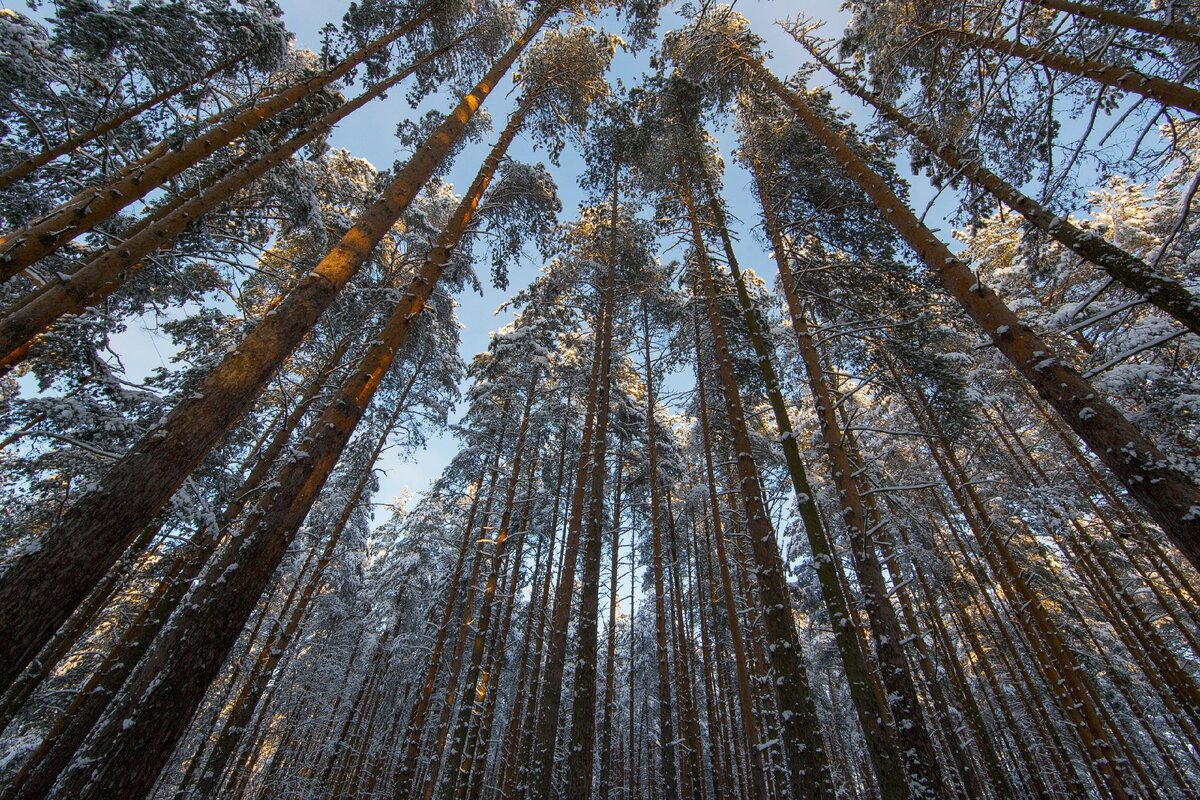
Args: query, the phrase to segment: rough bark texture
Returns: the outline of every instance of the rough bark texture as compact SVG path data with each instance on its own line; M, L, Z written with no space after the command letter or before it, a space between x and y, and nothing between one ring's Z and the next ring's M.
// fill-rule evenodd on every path
M484 100L551 15L543 14L526 30L407 163L380 198L313 269L202 382L197 392L185 399L101 478L97 487L66 512L61 523L40 540L38 549L18 557L0 579L0 629L4 640L0 652L0 684L10 681L115 561L131 539L166 502L204 455L244 414L284 358L310 330L441 163ZM418 276L412 297L402 301L408 313L419 313L443 265L435 261ZM20 599L38 596L39 604L31 607ZM396 319L396 327L408 328L412 320Z

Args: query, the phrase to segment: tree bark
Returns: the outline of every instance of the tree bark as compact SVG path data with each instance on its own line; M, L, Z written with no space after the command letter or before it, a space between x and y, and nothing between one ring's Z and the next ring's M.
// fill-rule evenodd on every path
M1094 20L1113 27L1121 28L1193 44L1200 44L1200 29L1180 22L1166 22L1095 6L1068 0L1034 0L1032 1L1047 8Z
M994 291L981 285L969 266L954 256L829 124L814 112L798 93L790 91L756 59L732 44L741 61L799 116L803 123L822 141L849 176L864 190L926 264L944 288L983 329L996 346L1122 482L1193 565L1200 565L1200 489L1170 464L1163 454L1115 407L1103 399L1095 388L1064 360L1056 356L1050 345L1022 322Z
M1157 272L1144 261L1112 243L1097 233L1082 231L1067 218L1055 214L982 165L979 157L968 157L952 144L942 142L932 130L905 115L875 92L870 92L851 76L839 68L809 42L800 38L801 43L818 62L834 75L845 90L860 98L935 154L950 168L986 190L1002 203L1016 210L1032 225L1082 258L1097 266L1125 287L1136 293L1195 333L1200 334L1200 301L1180 283Z
M1200 92L1186 85L1141 73L1129 67L1112 65L1088 59L1081 59L1027 45L1017 41L977 34L955 28L929 28L928 32L986 49L1058 71L1090 79L1100 84L1155 100L1165 106L1174 107L1200 115Z
M699 283L698 290L705 299L717 359L718 373L733 434L740 491L763 610L763 622L784 730L784 743L793 791L808 791L822 797L833 797L833 790L827 756L798 637L783 562L762 494L757 465L754 460L740 392L718 303L715 283L699 227L699 222L694 213L690 215Z
M59 144L44 150L0 174L0 191L5 189L47 164L115 130L125 123L196 85L201 84L238 64L247 54L241 53L218 64L197 78L185 81L163 90L118 114L97 124L85 131L71 136Z
M382 197L366 211L340 241L292 291L202 382L197 392L180 402L162 423L149 432L99 480L99 485L67 511L59 525L39 540L39 548L16 559L0 578L0 684L9 683L125 549L132 536L160 509L213 445L238 421L287 354L313 326L444 159L482 103L556 9L540 14L401 170ZM392 334L402 341L430 294L445 262L428 260L391 322ZM374 347L374 359L384 358L387 347ZM19 600L26 596L41 598L35 607ZM490 173L476 178L486 186ZM488 157L498 163L499 152Z
M166 246L188 227L278 165L284 163L302 148L324 135L348 115L397 85L422 66L452 48L465 38L465 34L442 48L416 61L406 68L314 121L307 123L301 132L247 164L239 166L202 190L187 193L185 203L168 203L166 214L152 214L150 225L139 225L123 241L96 254L69 275L56 276L6 311L0 322L0 376L4 375L27 356L36 337L63 316L75 314L98 304L122 287L131 276L145 267L144 259L155 251Z
M678 781L676 765L672 689L668 652L667 615L665 597L665 574L663 550L663 527L658 468L653 363L651 359L648 309L643 298L642 311L645 345L645 362L647 417L647 471L650 488L652 567L654 583L655 653L657 665L659 722L658 747L662 763L661 776L664 785L662 790L651 780L650 787L655 796L675 797Z
M571 726L570 758L568 758L566 792L570 797L591 798L595 757L595 732L598 660L599 591L603 538L602 522L604 509L612 365L612 345L614 320L616 313L618 195L615 181L611 201L610 229L611 240L604 288L601 360L596 413L597 417L590 477L587 530L581 568L581 583L578 621L576 627L576 664ZM620 168L614 161L614 176Z

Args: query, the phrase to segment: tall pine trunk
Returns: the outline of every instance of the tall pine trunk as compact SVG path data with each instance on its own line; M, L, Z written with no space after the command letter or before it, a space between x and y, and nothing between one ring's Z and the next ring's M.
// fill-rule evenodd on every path
M39 548L15 560L0 578L0 683L8 684L115 561L131 539L166 502L200 460L248 409L278 366L318 320L450 152L481 104L554 12L553 8L537 17L407 163L380 198L268 316L211 372L198 388L105 473L94 490L73 504L56 527L39 540ZM403 336L412 323L405 315L420 312L444 264L436 260L421 271L393 326ZM39 597L36 607L20 601L25 597ZM384 356L386 348L376 347L376 358Z
M231 69L245 58L247 54L239 53L219 63L198 77L185 80L164 89L120 113L98 123L83 132L72 135L58 145L50 147L14 166L0 175L0 190L6 189L13 184L60 157L68 154L93 141L102 137L145 112L173 98L194 86L202 85L219 74Z
M324 135L348 115L397 85L435 57L451 50L465 35L426 56L316 120L307 123L301 132L261 155L250 163L219 173L219 179L197 191L181 194L182 203L170 202L163 213L155 212L144 226L139 224L123 241L96 254L68 275L55 276L7 311L0 321L0 376L10 370L27 356L36 337L63 316L79 313L102 302L145 266L144 259L158 249L169 245L181 232L309 144Z
M755 58L732 44L741 61L795 112L807 128L825 145L849 177L861 187L925 263L949 295L953 297L1017 369L1129 490L1193 565L1200 565L1200 490L1165 457L1118 409L1103 399L1098 390L1055 353L1051 345L1021 321L994 291L982 285L968 265L953 255L852 148L841 135L809 107L801 95L788 89Z
M1032 0L1037 4L1047 8L1090 19L1110 26L1200 45L1200 30L1194 26L1175 21L1166 22L1126 13L1111 9L1069 0Z
M598 656L599 591L603 540L602 527L607 470L606 459L608 443L614 319L616 314L618 195L614 180L611 202L610 225L610 247L602 301L606 310L603 317L600 372L597 399L597 417L590 477L587 529L581 568L581 587L576 638L577 660L575 670L571 728L571 757L568 761L566 791L569 797L591 798L594 770ZM619 173L619 165L614 161L614 179Z
M732 429L740 494L763 608L763 623L783 725L786 732L784 744L793 790L813 792L813 796L830 797L834 795L824 742L816 712L794 616L783 562L763 497L739 387L720 309L715 283L696 216L691 213L695 263L698 269L698 292L705 302L729 424Z
M944 142L929 128L906 116L877 93L870 92L851 76L840 69L807 40L799 39L811 55L835 76L845 90L859 97L939 157L949 168L988 191L999 201L1019 212L1028 222L1082 258L1097 266L1117 281L1181 323L1194 333L1200 334L1200 302L1190 291L1177 281L1155 271L1150 265L1099 235L1081 230L1065 217L1057 215L983 166L978 157L967 157L952 144Z

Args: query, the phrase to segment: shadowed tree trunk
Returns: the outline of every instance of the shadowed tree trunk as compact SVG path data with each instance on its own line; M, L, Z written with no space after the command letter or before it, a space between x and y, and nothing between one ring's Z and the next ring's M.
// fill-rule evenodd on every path
M1032 0L1037 4L1047 8L1094 20L1111 26L1196 44L1200 44L1200 29L1180 22L1163 22L1145 17L1069 0Z
M1099 392L1014 313L993 290L981 285L969 266L954 256L831 126L810 108L801 95L786 88L758 59L731 43L736 56L800 117L801 121L826 147L846 172L871 198L885 217L924 261L944 289L989 336L1000 351L1129 490L1193 565L1200 565L1200 489L1178 470L1118 409L1103 399Z
M811 55L836 77L842 87L876 109L880 114L919 141L954 171L988 191L1000 202L1016 210L1031 224L1082 258L1097 266L1127 288L1135 292L1195 333L1200 334L1200 301L1180 283L1157 272L1143 260L1127 252L1096 233L1081 230L1066 218L1055 214L983 166L978 157L968 158L951 144L942 142L931 129L906 116L876 93L870 92L851 76L839 68L807 40L797 37Z

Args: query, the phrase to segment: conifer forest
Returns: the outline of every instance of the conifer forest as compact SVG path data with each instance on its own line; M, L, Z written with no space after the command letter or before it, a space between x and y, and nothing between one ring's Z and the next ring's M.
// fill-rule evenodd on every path
M987 800L1200 798L1200 0L11 0L0 4L0 800Z

